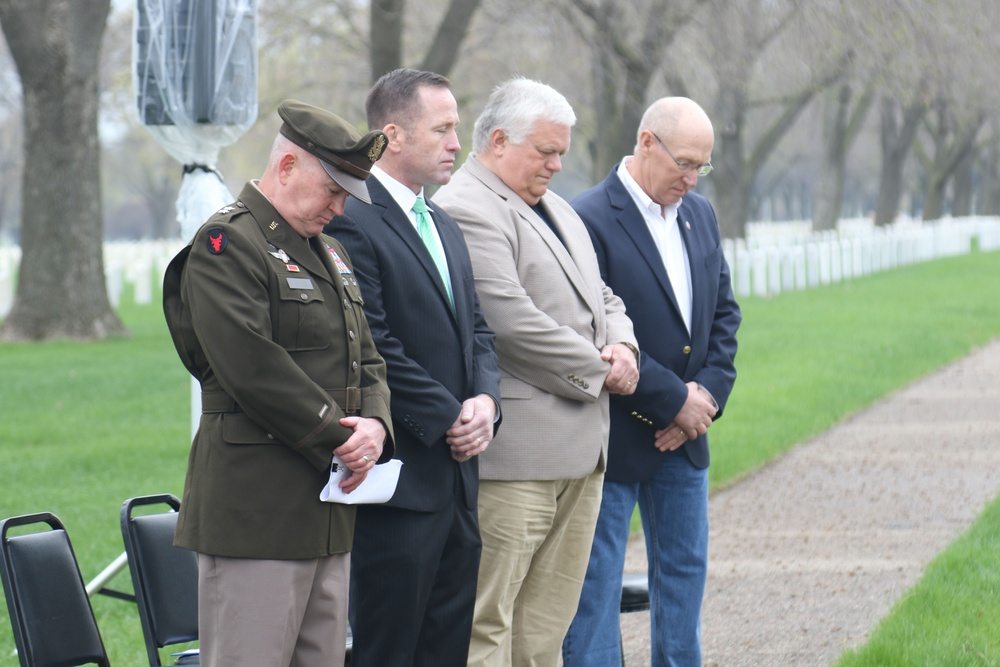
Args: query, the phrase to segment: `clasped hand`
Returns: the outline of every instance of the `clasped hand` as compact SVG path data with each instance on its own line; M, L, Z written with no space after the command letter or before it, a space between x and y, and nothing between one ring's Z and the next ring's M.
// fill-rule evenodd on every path
M655 446L662 451L673 451L688 441L705 434L712 424L717 411L717 406L711 395L696 382L690 382L686 384L688 391L688 396L684 404L669 426L657 431L655 435Z
M497 407L496 403L490 395L481 394L463 402L461 411L458 417L446 433L446 441L450 448L452 458L459 462L464 462L484 452L492 440Z
M611 367L605 380L604 388L611 393L622 395L631 395L635 390L640 377L635 353L626 345L619 343L606 345L601 351L601 359L610 363Z
M362 483L381 456L387 435L385 426L380 419L351 416L342 418L339 421L342 426L350 428L355 432L346 441L333 452L352 473L340 483L340 488L346 493L350 493Z

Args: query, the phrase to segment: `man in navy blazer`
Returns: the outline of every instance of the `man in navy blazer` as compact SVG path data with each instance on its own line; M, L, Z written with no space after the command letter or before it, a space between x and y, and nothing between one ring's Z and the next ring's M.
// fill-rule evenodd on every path
M403 463L396 492L386 505L362 505L358 510L351 573L351 622L354 635L352 667L465 666L469 647L481 545L477 512L478 455L486 450L499 424L499 375L494 339L479 307L468 250L455 221L423 196L425 186L447 183L460 145L457 137L458 111L446 77L428 72L395 69L374 84L366 103L369 126L382 129L388 139L384 154L368 182L372 205L351 205L327 226L327 233L339 239L351 257L364 301L364 309L377 349L386 361L393 423L397 433L395 454Z
M710 120L700 106L686 98L662 98L651 105L641 121L634 154L623 159L603 182L580 195L572 203L592 235L604 281L624 302L640 346L640 382L631 396L612 396L609 458L595 540L578 611L563 646L565 666L620 665L619 603L630 517L638 501L647 546L651 616L651 664L655 667L701 667L700 612L707 572L709 428L722 414L736 378L734 363L741 313L732 293L729 269L720 244L720 234L713 208L705 198L691 191L700 176L710 173L714 134Z

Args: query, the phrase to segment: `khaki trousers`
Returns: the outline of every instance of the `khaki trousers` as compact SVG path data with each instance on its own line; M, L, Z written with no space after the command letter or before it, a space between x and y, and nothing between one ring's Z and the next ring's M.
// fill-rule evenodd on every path
M595 473L583 479L531 481L480 481L479 514L483 545L468 666L473 667L553 667L559 664L563 639L575 615L588 564L601 499L603 473Z
M340 554L316 559L298 560L264 560L216 557L199 553L199 643L202 667L328 667L344 664L346 635L350 554Z

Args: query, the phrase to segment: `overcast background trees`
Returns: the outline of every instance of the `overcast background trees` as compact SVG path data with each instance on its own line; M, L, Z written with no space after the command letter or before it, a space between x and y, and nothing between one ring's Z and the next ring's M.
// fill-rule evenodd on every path
M571 151L552 187L568 198L601 179L632 146L640 114L653 99L670 93L691 96L705 107L716 126L715 172L697 186L715 202L724 236L739 237L750 220L812 220L815 228L831 229L839 218L864 216L885 225L904 215L932 219L943 215L1000 214L1000 88L994 83L1000 67L999 4L992 0L555 0L543 4L528 0L283 0L258 0L259 110L257 123L238 143L223 149L219 166L232 192L259 175L278 122L274 109L289 96L327 107L362 126L364 97L373 78L394 66L429 67L450 75L460 107L463 147L468 151L472 124L495 84L519 74L550 83L568 97L579 117ZM28 204L20 186L24 163L23 89L9 48L0 51L0 243L32 242L29 227L53 238L52 225L70 225L64 209L90 207L102 218L89 234L111 238L152 238L179 235L174 206L181 170L137 124L131 80L132 2L114 0L105 31L100 60L101 201L59 201L63 213ZM69 172L56 159L43 176L50 196L63 199ZM93 1L44 0L78 13L77 26Z
M551 83L569 97L580 117L564 176L556 178L555 189L569 196L600 179L631 149L641 112L656 96L687 94L705 106L716 126L715 172L698 186L715 201L725 236L741 236L746 222L757 219L812 219L817 228L831 228L839 217L863 215L886 225L901 214L935 218L945 214L997 213L1000 186L997 168L1000 37L988 28L1000 17L1000 6L988 0L813 0L706 0L554 0L545 4L519 0L377 0L371 5L345 0L262 0L259 7L260 109L258 125L234 146L224 149L220 167L233 189L257 174L277 123L274 110L281 98L296 97L324 106L362 124L364 95L373 77L394 66L432 67L452 77L462 113L464 146L468 147L471 125L494 85L517 73ZM101 80L105 231L111 237L153 237L177 232L173 203L181 173L136 123L131 85L131 3L115 3L104 39ZM17 74L6 48L0 62L5 91L0 99L0 232L6 240L17 239L20 208L19 175L20 105Z

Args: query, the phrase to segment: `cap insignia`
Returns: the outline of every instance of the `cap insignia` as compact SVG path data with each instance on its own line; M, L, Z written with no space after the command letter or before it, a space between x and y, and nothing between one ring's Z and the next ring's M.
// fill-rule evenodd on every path
M385 137L382 135L378 135L368 153L369 160L374 163L380 158L386 143Z

